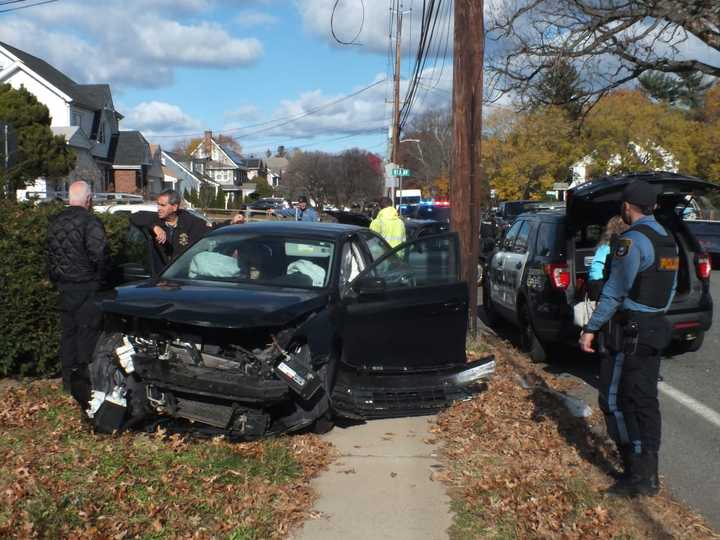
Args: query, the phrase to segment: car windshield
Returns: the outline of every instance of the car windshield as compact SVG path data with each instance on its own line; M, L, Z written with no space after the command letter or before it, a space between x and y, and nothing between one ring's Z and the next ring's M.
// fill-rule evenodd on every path
M448 221L450 218L450 207L444 206L419 206L416 213L416 217L419 219L423 219L443 221Z
M505 213L507 217L512 217L517 216L522 213L534 207L536 203L526 201L522 202L511 202L505 203Z
M221 234L203 238L199 241L167 268L162 275L164 279L191 281L208 281L230 283L252 283L280 287L323 288L328 285L334 253L334 243L317 240L253 234Z

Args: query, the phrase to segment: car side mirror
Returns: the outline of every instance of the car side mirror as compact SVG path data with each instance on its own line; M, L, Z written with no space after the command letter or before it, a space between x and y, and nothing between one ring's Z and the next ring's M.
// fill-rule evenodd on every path
M358 279L352 286L353 291L360 297L372 296L376 296L384 294L386 287L385 279L366 276Z

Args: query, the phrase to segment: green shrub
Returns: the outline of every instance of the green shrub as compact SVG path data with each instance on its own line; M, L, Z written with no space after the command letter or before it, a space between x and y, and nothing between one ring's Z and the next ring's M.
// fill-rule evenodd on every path
M60 330L57 291L48 278L46 258L46 241L48 218L64 208L60 203L36 207L26 203L20 204L9 201L0 201L0 375L49 375L57 373L59 369L58 353ZM128 246L125 241L128 225L127 217L116 215L103 214L99 215L106 229L113 266L132 259L134 246Z

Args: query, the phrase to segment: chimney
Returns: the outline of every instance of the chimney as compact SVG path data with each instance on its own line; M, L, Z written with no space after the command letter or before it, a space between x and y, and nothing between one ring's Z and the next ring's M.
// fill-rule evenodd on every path
M212 131L208 130L207 129L204 133L204 142L203 142L207 156L210 157L212 152L212 138L213 136Z

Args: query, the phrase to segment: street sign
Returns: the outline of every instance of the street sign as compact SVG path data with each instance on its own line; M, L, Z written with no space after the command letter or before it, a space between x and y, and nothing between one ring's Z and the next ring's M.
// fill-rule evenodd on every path
M396 169L392 169L392 176L399 177L407 177L411 176L411 172L409 169L401 168L394 168Z

